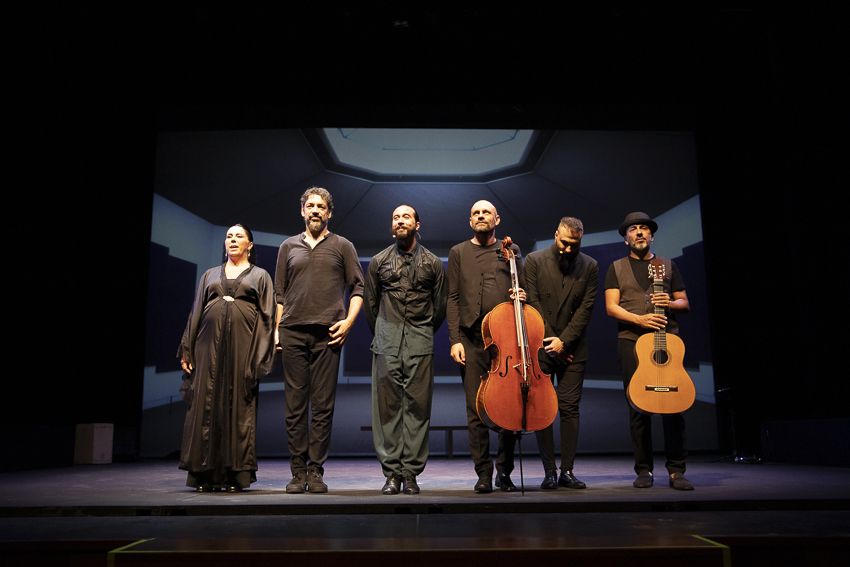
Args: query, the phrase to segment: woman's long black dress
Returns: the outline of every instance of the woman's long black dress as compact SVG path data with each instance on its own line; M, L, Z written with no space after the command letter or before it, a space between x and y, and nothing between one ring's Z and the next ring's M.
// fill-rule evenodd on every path
M235 485L246 489L256 478L256 411L259 379L270 372L274 351L273 338L275 302L272 278L264 269L251 265L235 279L227 280L223 266L208 269L201 279L178 353L194 367L186 396L188 408L184 426L179 467L188 471L187 485L195 487L203 484L212 487Z

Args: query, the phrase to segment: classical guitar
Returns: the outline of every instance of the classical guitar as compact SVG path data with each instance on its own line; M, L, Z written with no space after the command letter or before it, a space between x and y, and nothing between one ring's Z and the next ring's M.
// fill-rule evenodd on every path
M683 366L685 347L683 342L677 335L668 333L664 329L641 335L636 342L635 349L638 365L630 381L627 392L628 399L635 408L646 413L661 414L671 414L680 413L690 408L695 400L695 386ZM653 292L664 292L664 284L665 268L662 262L654 260L649 264L649 276L652 280ZM665 307L654 306L654 314L665 315Z

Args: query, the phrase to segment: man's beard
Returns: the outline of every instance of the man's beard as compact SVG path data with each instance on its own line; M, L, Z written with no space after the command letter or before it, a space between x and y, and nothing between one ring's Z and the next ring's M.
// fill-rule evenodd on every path
M400 245L406 245L410 243L415 237L415 232L411 230L407 229L403 229L394 231L393 236Z
M641 247L636 246L638 245L630 245L629 247L632 253L636 256L640 258L644 258L648 255L650 251L650 247L648 242Z
M560 254L558 259L559 267L562 273L568 273L577 255L577 251L570 254L564 253Z

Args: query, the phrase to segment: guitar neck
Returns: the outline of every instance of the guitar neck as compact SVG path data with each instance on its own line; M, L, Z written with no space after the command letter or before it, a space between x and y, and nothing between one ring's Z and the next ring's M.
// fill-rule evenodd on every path
M664 293L665 291L663 283L663 280L653 280L653 293ZM654 305L654 314L665 315L666 308L658 305Z
M666 329L662 329L655 331L655 350L666 350ZM654 279L652 285L654 293L664 293L664 289L663 280L658 279ZM666 315L666 308L658 305L654 305L654 314L659 315Z

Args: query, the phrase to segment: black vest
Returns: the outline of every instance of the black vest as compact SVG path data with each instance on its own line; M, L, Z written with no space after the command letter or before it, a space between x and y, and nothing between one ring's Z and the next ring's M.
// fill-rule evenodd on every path
M638 315L642 315L654 312L654 307L649 299L653 289L651 283L645 291L636 280L628 256L614 261L614 266L620 293L620 300L619 305L627 311ZM618 337L630 340L636 340L641 335L652 331L633 324L618 321ZM672 264L670 260L655 256L654 258L664 263L665 273L663 281L664 291L670 294L672 300L671 282L672 278ZM678 335L678 325L669 309L667 315L668 322L666 331ZM646 261L647 268L650 262ZM647 279L649 275L647 270Z

